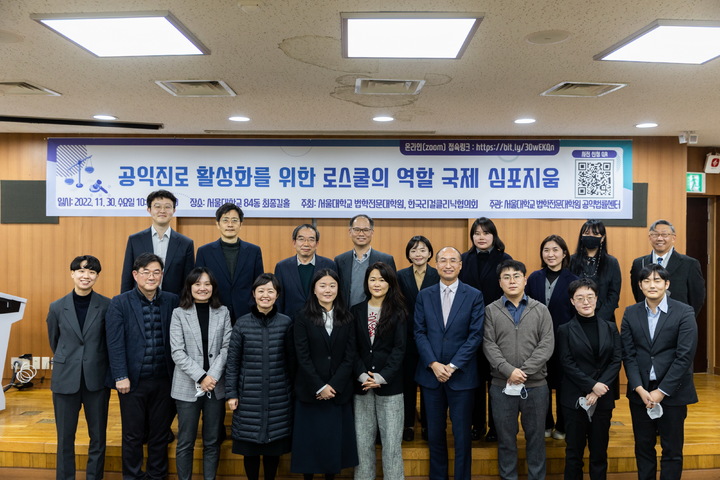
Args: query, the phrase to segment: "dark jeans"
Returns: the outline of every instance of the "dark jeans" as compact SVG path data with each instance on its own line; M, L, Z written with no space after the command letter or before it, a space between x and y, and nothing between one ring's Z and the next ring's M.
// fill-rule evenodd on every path
M658 419L650 419L644 404L631 402L630 407L635 443L635 453L637 464L639 480L656 480L657 462L655 447L657 441L655 432L659 433L662 450L660 465L661 465L660 480L679 480L682 474L683 458L682 453L684 441L684 422L687 416L687 406L668 406L663 404L663 415Z
M589 474L591 480L604 480L607 476L607 452L609 437L609 432L612 415L612 410L596 410L590 422L588 418L587 413L583 408L570 408L563 405L566 433L566 456L564 474L564 480L583 480L583 459L586 443L589 451Z
M178 480L192 480L193 457L199 422L202 413L203 426L202 430L203 452L203 479L208 480L215 479L218 463L221 443L220 438L221 432L224 427L225 411L225 401L203 395L194 402L188 402L176 400L178 419L178 432L176 450L176 463Z
M168 472L168 432L174 416L174 403L170 395L171 382L168 377L156 379L144 379L139 381L132 391L126 394L118 394L119 398L122 427L122 467L124 480L138 479L159 480L167 478ZM143 438L147 433L147 458L146 473L142 472L143 458Z

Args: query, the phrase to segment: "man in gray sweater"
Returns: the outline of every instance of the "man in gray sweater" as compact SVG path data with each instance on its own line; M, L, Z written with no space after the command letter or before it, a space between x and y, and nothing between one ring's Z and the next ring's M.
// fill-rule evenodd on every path
M499 265L497 271L500 285L504 293L502 297L486 307L483 346L483 350L490 363L492 377L490 396L498 439L498 460L500 477L504 480L514 480L518 479L517 464L517 453L518 415L520 415L526 441L526 452L529 480L545 479L545 455L544 432L545 418L548 407L547 365L554 348L553 326L551 316L546 306L526 296L524 292L526 281L526 266L517 260L506 260Z

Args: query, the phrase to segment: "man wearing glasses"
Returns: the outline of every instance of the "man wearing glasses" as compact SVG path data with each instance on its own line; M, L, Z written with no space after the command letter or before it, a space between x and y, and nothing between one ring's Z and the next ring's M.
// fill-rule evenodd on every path
M121 292L125 292L136 288L132 273L134 260L142 253L149 252L154 253L162 259L165 266L162 287L164 291L179 294L186 276L193 267L194 259L194 245L193 240L173 230L170 226L178 201L172 193L166 190L158 190L149 194L147 198L147 210L152 219L151 227L129 236L127 243L121 279Z
M221 235L218 240L199 247L197 254L196 267L208 267L213 273L217 282L221 302L230 310L230 317L233 324L237 318L250 312L250 306L252 298L251 289L253 282L260 274L264 273L261 249L256 245L243 241L239 237L244 217L243 211L236 205L232 203L227 203L216 209L216 223Z
M348 232L354 246L352 250L336 256L334 260L337 265L337 271L340 278L340 290L343 298L348 307L358 304L366 299L363 285L365 273L368 267L376 262L383 262L396 271L395 261L391 255L372 249L371 244L374 232L374 220L365 214L355 215L350 221Z
M667 270L672 279L672 287L667 291L671 298L691 306L697 317L704 303L706 291L700 264L697 260L674 250L674 246L676 235L673 225L666 220L657 220L649 228L649 238L653 251L648 255L637 258L633 261L631 272L631 284L634 297L636 302L642 302L645 297L640 287L639 273L643 268L652 264L658 264Z
M275 268L275 274L280 282L282 293L276 302L279 312L287 315L292 318L305 304L309 291L311 280L316 270L329 269L337 271L336 263L331 259L316 254L317 247L320 239L320 234L317 228L311 224L302 224L295 228L292 233L293 245L296 251L296 255L278 262Z
M163 274L163 260L153 253L141 253L133 264L132 273L136 283L136 288L114 297L110 302L106 315L106 334L111 376L110 386L118 390L122 427L122 467L124 479L162 479L168 476L168 434L175 412L174 403L170 395L172 374L174 366L171 356L169 329L172 312L179 304L178 295L160 290ZM143 473L143 440L147 435L147 464Z

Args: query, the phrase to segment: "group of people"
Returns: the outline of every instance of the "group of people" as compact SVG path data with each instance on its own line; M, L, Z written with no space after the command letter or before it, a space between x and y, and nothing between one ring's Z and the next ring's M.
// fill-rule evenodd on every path
M355 479L372 480L376 475L376 442L382 445L383 476L389 480L404 479L401 442L414 440L419 384L421 434L429 443L431 480L448 478L447 416L453 425L455 478L470 479L472 440L498 441L498 467L502 479L517 478L518 416L525 433L529 479L545 478L545 438L566 439L565 479L582 479L584 449L589 447L591 479L606 478L610 419L619 390L618 375L622 361L626 370L639 479L656 478L655 442L661 436L663 478L681 478L683 427L688 405L697 401L692 379L692 363L697 342L695 316L704 303L705 286L698 261L674 251L675 230L667 220L653 222L648 233L653 252L632 262L631 281L637 304L626 309L619 333L613 313L618 306L621 278L618 261L608 253L606 229L600 221L590 220L581 227L576 253L571 255L564 239L550 234L540 245L541 269L527 276L525 265L509 256L492 220L479 217L470 228L471 249L463 253L449 245L435 253L429 238L413 236L405 246L409 267L397 271L393 257L371 247L375 222L365 214L351 218L348 232L354 248L332 259L316 254L321 232L311 224L300 225L291 233L296 255L277 263L274 274L264 272L261 248L239 238L244 212L234 204L223 204L215 214L221 239L200 247L195 258L193 241L169 228L178 201L170 191L151 192L146 202L153 226L128 238L120 294L111 299L92 291L102 267L98 259L87 254L73 259L70 268L74 291L51 304L47 320L54 361L52 388L58 435L57 479L75 479L74 441L80 407L84 408L90 439L86 478L102 479L110 387L118 391L122 426L122 468L124 479L167 478L171 424L177 414L176 468L179 480L191 479L196 438L202 416L203 478L216 478L227 404L232 414L232 452L242 455L248 480L258 480L262 462L265 480L274 480L281 455L292 451L291 471L310 479L317 473L330 480L344 468L355 467ZM553 389L557 390L555 416L551 407Z

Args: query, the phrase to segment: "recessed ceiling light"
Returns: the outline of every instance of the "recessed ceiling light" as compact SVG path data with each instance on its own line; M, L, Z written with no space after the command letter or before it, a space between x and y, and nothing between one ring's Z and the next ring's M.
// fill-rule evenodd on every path
M157 56L174 55L197 55L208 54L209 50L184 26L168 12L137 12L74 14L35 14L30 17L98 57Z
M648 122L644 123L640 123L635 125L636 128L654 128L658 126L658 124L653 122Z
M107 120L109 121L118 119L118 117L110 115L104 114L99 114L97 115L93 115L93 118L99 120Z
M514 121L515 124L531 124L536 122L536 119L532 118L519 118Z
M390 116L377 116L373 118L374 121L379 122L390 122L394 120L394 118Z
M360 13L341 13L343 56L347 58L435 58L456 59L461 57L483 18L482 14L472 13L419 12L364 12Z
M236 122L246 122L250 121L250 118L245 116L232 116L228 118L228 120Z
M595 56L594 60L694 64L702 64L720 56L720 22L698 21L657 20L650 25Z

